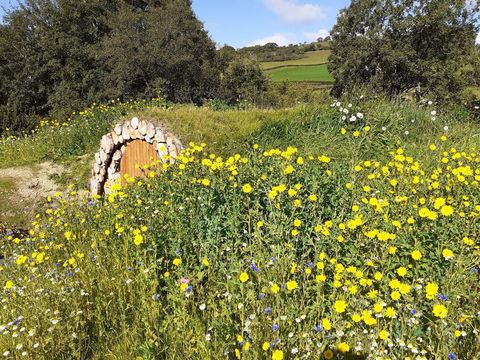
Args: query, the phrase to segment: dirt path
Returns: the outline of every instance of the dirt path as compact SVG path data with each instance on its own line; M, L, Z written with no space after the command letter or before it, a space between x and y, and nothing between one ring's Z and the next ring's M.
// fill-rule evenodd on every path
M15 194L21 198L34 199L51 195L58 190L58 186L52 178L53 175L60 175L66 170L60 165L47 162L41 164L29 167L17 167L2 169L0 169L0 180L13 180L15 183Z
M47 196L52 195L61 188L53 179L55 175L60 175L66 171L63 166L48 162L32 166L26 166L0 169L0 224L3 223L7 225L20 226L31 218L31 214L43 204Z

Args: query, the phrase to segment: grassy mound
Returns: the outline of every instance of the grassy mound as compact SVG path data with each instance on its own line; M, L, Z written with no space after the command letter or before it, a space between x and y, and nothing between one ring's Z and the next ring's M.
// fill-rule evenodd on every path
M150 180L128 179L126 188L119 187L103 201L91 200L80 205L74 191L50 199L52 206L34 222L27 237L7 236L0 248L7 260L0 272L0 294L5 309L0 316L0 346L6 357L61 358L257 358L364 358L368 355L393 358L419 357L424 358L474 358L479 351L479 271L480 179L477 125L459 119L460 113L450 117L403 105L365 104L362 112L350 106L299 108L279 119L269 119L232 138L244 140L229 156L209 153L204 145L191 144L174 165L150 164ZM169 124L179 135L190 126L179 120ZM212 136L208 126L194 136ZM167 114L169 110L149 110L144 114L156 112Z

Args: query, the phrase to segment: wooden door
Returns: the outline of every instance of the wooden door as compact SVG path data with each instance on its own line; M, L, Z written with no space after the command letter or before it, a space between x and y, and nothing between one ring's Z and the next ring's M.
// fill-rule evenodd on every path
M122 179L122 183L124 183L124 175L128 174L129 176L146 178L150 170L143 169L143 165L149 164L159 159L159 156L153 145L150 144L142 140L133 140L127 144L123 155L120 162L120 174Z

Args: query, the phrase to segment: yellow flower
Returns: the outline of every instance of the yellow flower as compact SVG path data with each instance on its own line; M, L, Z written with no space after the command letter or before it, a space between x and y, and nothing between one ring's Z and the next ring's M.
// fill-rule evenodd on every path
M432 311L433 315L439 318L445 318L448 312L447 308L444 305L440 304L435 304Z
M397 274L402 277L404 277L406 275L407 271L407 269L406 268L402 266L403 267L399 267L397 270Z
M345 353L349 351L350 349L349 345L347 344L348 343L342 342L341 343L337 345L337 349L342 353Z
M294 169L292 165L288 165L284 170L284 174L287 175L288 175L294 172Z
M302 223L303 222L299 219L295 219L294 222L294 226L296 227L300 227Z
M385 312L385 316L389 318L394 318L392 317L396 316L396 312L394 308L392 307L387 307Z
M383 340L387 340L388 339L390 334L389 333L389 332L385 330L381 330L379 334L379 338Z
M18 265L22 265L23 264L27 261L28 257L24 255L19 255L16 260L16 264Z
M269 342L264 342L262 346L262 348L265 352L266 351L268 350L270 346Z
M246 185L245 183L242 187L242 191L245 193L250 193L252 191L252 187L248 182Z
M282 350L275 350L272 355L272 360L283 360L284 356L284 354Z
M421 259L422 255L420 251L418 250L414 250L411 254L412 259L417 261Z
M399 287L399 290L402 295L405 295L409 293L411 289L410 285L409 285L405 283L401 283Z
M326 276L322 274L318 275L317 275L315 279L317 283L320 283L325 281L326 280Z
M327 331L331 330L332 326L332 325L329 319L325 318L323 318L322 321L322 328Z
M345 310L347 306L347 303L345 301L341 300L336 300L334 304L334 308L337 313L343 313Z
M247 273L246 272L242 272L239 277L239 278L242 283L246 283L244 282L248 281L249 277Z
M426 298L431 300L435 297L438 292L438 285L435 283L428 282L425 288L426 294Z
M279 292L280 288L277 284L276 285L275 283L271 285L271 288L270 288L273 294L277 294Z
M399 300L401 296L401 294L397 291L393 291L391 294L391 299L395 301Z
M451 260L449 259L453 258L454 254L452 250L445 248L442 252L443 257L447 260Z
M362 318L359 314L353 314L351 317L352 321L354 321L356 323L360 322Z
M311 194L310 196L309 194L308 200L312 202L316 202L318 198L317 197L315 194Z
M14 283L13 282L9 280L9 281L6 282L4 288L5 289L7 290L12 288L14 285Z
M446 217L451 216L453 213L454 212L453 207L446 205L444 205L440 210L441 214Z
M179 258L175 258L172 263L174 264L172 265L178 266L182 264L182 260Z
M347 130L345 128L341 128L341 134L344 135L346 134Z
M144 241L142 240L144 240L142 235L140 234L138 234L134 236L134 244L137 246L141 245Z
M207 267L209 266L209 262L207 258L205 258L202 260L202 264Z
M72 232L70 231L66 231L64 234L65 237L68 242L70 240L72 236Z
M292 291L298 288L298 284L295 280L292 280L288 281L286 285L287 285L287 289L290 291Z

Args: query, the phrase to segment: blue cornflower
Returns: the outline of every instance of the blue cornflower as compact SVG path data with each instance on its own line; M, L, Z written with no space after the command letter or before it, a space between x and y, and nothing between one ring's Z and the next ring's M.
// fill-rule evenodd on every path
M259 299L261 300L265 298L266 294L264 293L259 293L258 298Z
M253 262L252 263L250 266L250 269L255 272L260 272L260 270L257 265Z
M447 296L443 294L439 294L438 297L440 300L445 301L449 298Z
M323 330L323 327L320 325L316 325L314 329L315 329L316 332L319 332Z
M414 309L411 309L410 311L411 315L414 315L418 312Z
M277 331L279 329L279 325L277 324L273 324L272 326L272 330L275 331Z
M271 310L272 312L272 308L271 307L267 307L266 309L265 307L264 314L266 314L266 315L270 314Z
M456 354L452 353L451 352L448 356L448 359L451 360L456 360L457 358Z

